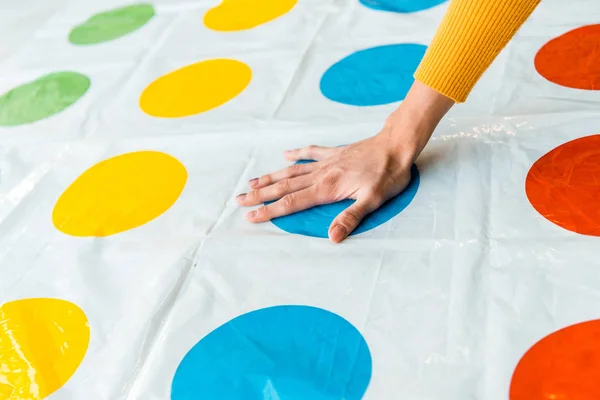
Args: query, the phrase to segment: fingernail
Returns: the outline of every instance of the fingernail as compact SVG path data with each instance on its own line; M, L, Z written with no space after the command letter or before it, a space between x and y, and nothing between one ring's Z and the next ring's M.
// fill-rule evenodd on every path
M256 213L256 210L252 211L251 211L246 214L245 217L246 220L249 220L255 217Z
M243 193L245 194L241 194L236 197L237 200L240 201L244 201L247 195L248 194Z
M331 240L337 243L342 241L347 235L346 229L341 225L336 225L331 231L330 236Z
M254 187L257 183L258 185L258 178L254 178L249 181L249 185L250 187Z

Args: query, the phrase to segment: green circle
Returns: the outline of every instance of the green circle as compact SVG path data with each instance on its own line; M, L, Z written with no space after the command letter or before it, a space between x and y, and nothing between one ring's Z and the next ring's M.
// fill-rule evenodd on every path
M84 45L95 44L112 40L121 37L138 29L147 23L155 14L154 7L150 4L138 4L115 9L100 13L93 16L83 23L72 29L69 35L69 41L74 44L79 45Z
M62 111L74 103L85 94L90 86L90 80L87 76L74 72L63 71L49 74L30 82L17 87L0 96L0 126L13 126L30 123L49 117Z

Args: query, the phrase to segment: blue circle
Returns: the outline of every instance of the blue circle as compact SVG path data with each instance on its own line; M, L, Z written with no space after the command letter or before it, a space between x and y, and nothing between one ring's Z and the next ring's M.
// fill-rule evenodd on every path
M371 379L372 363L368 345L356 328L340 316L319 308L304 306L286 305L260 309L237 317L214 330L195 345L184 357L177 369L172 383L171 400L207 399L212 400L261 400L265 399L296 400L357 400L362 398Z
M328 238L328 230L335 217L352 204L354 200L347 199L342 201L318 206L299 212L270 220L274 225L289 233L322 238ZM373 229L393 218L406 208L411 202L415 196L419 186L420 180L419 172L415 164L411 169L411 180L405 190L385 203L378 209L364 218L357 228L350 235L356 235ZM301 161L298 163L305 163L313 161Z
M427 47L421 44L393 44L364 49L351 54L332 65L323 75L320 82L320 89L323 95L333 101L348 105L361 106L373 106L393 103L404 99L414 81L413 75L425 54Z
M441 4L448 0L360 0L360 3L369 8L382 11L402 13L410 13L425 10Z

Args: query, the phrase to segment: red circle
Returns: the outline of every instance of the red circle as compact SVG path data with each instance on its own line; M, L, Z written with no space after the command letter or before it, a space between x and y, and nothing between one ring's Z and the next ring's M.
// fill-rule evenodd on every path
M600 23L581 27L570 31L548 42L538 51L534 62L536 70L546 79L559 85L571 88L589 90L600 90Z
M570 231L585 235L600 236L600 135L593 135L574 140L557 147L536 161L529 171L526 180L526 194L533 207L544 217L559 226Z
M545 337L528 350L519 362L513 374L510 389L510 400L600 400L600 320L593 320L564 328Z

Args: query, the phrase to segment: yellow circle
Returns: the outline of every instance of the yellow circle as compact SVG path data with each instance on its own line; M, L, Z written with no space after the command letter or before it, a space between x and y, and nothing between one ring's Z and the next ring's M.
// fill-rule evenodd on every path
M13 400L21 399L36 400L42 399L59 389L68 381L83 360L89 344L90 330L87 319L83 311L73 303L59 299L43 298L30 298L6 303L0 306L0 321L2 322L0 330L0 399Z
M187 180L187 171L180 161L167 154L154 151L139 151L124 154L104 160L88 169L73 182L62 194L55 205L52 216L55 227L63 233L75 236L107 236L137 227L154 219L171 207L180 195Z
M205 26L216 31L238 31L252 28L270 21L281 16L291 10L296 4L298 0L256 0L252 1L244 0L223 0L219 6L213 8L206 13L204 19Z
M171 72L159 78L146 87L141 96L139 101L141 109L150 116L169 118L183 117L198 114L215 108L231 100L245 89L251 81L252 72L249 66L240 61L228 59L212 59L192 64Z

